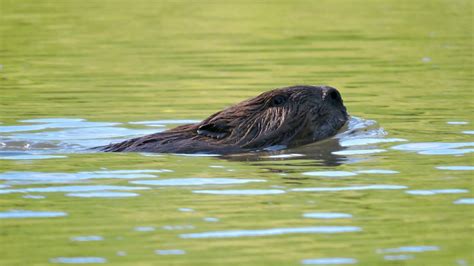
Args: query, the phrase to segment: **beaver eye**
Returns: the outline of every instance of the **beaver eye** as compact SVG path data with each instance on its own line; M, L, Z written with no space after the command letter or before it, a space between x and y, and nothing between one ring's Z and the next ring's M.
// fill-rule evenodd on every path
M282 95L278 95L272 98L271 106L272 105L274 107L280 106L284 104L285 102L286 104L287 98L287 97Z

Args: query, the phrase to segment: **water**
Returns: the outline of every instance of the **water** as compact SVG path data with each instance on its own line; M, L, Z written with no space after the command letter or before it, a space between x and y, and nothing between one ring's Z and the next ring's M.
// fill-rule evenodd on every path
M149 265L399 265L474 265L473 217L473 120L472 3L468 1L326 1L216 2L166 1L4 1L0 9L0 258L0 265L97 264ZM128 154L95 153L87 148L163 130L185 123L194 123L223 108L271 88L297 84L328 84L339 88L352 119L348 128L330 140L288 151L275 146L265 152L226 156L136 153Z

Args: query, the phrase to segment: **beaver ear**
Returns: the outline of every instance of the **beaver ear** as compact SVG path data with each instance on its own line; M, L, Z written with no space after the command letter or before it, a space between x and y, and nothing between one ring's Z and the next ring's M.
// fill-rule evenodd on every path
M228 129L227 131L228 127L225 123L221 123L217 122L219 123L212 123L204 124L199 127L197 131L197 134L217 139L221 139L225 137L229 134Z

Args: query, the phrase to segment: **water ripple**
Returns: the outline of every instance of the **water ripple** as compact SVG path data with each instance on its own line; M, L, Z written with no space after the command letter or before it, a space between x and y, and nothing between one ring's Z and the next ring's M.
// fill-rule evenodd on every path
M90 264L105 263L108 261L104 258L100 257L60 257L56 258L50 259L50 262L53 263L72 264Z
M287 228L256 229L258 230L240 230L218 231L205 232L197 233L181 234L180 237L185 239L214 238L231 238L244 237L263 236L267 236L289 234L310 234L314 233L319 234L330 234L337 233L358 232L363 230L359 227L349 226L317 226L313 227Z
M321 219L333 219L348 218L352 218L352 216L351 214L341 213L306 213L302 216L306 218Z
M436 168L440 170L445 170L462 171L470 171L474 170L474 166L437 166Z
M314 176L333 177L342 177L353 176L357 175L356 173L345 171L314 171L310 172L305 172L301 175Z
M358 261L356 259L350 258L312 258L310 259L305 259L301 261L301 264L306 265L335 265L352 264L356 264Z
M460 199L459 199L455 201L454 200L454 204L470 204L470 205L474 204L474 198L462 198Z
M82 242L95 241L101 241L105 239L101 236L92 235L90 236L83 236L71 237L71 240L74 241Z
M22 218L45 218L58 217L67 216L67 213L63 212L40 211L20 210L11 210L4 212L0 212L0 219Z
M346 191L367 190L393 190L404 189L408 188L406 186L398 185L364 185L366 186L362 186L340 187L315 187L301 188L297 188L291 189L291 191L300 192L329 192Z
M378 248L377 253L404 253L406 252L410 253L412 252L416 253L430 251L438 251L441 249L437 246L401 246L403 247L389 248L383 249L379 249Z
M172 250L155 250L155 254L160 255L182 255L187 253L183 250L180 250L174 249Z
M465 193L469 193L469 190L463 189L436 189L432 190L409 190L405 191L405 193L413 195L427 195L446 194L454 194Z
M124 192L115 192L103 191L100 191L96 192L76 193L69 193L65 195L70 197L91 198L121 198L136 197L140 195L136 193Z
M12 189L8 189L0 190L0 194L19 193L40 193L61 192L88 192L97 191L120 190L145 190L151 188L145 187L119 186L107 185L91 185L89 186L85 185L83 186L66 186L48 187L30 188Z
M266 180L258 179L246 179L224 178L175 178L173 179L149 180L142 180L130 181L130 183L135 184L143 185L166 186L191 186L212 185L216 185L239 184L243 184L253 182L266 182Z
M243 189L241 190L194 190L193 193L202 194L224 195L266 195L283 194L287 192L283 190L271 189Z

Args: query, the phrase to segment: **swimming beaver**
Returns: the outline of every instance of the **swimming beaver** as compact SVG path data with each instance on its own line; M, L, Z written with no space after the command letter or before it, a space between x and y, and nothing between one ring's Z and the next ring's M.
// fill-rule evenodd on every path
M159 152L182 153L216 153L223 154L236 153L263 149L273 146L293 147L321 140L334 135L348 121L348 115L339 92L334 88L327 86L312 86L300 85L276 89L266 92L216 113L199 123L183 125L163 132L148 135L101 147L98 148L106 152Z

